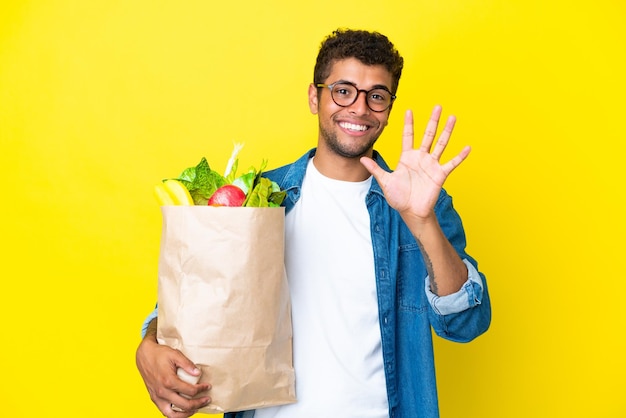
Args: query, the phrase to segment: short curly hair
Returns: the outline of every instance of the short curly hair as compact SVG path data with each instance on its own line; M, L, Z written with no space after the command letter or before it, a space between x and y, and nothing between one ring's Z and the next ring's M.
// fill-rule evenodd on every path
M391 90L394 95L397 91L403 67L403 58L387 37L377 32L371 32L363 30L337 29L322 41L317 58L314 70L314 84L323 83L329 76L335 61L351 58L355 58L367 65L382 65L391 73L393 82Z

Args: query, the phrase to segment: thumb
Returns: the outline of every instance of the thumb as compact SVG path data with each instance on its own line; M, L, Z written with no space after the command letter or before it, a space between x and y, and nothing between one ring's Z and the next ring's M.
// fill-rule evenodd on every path
M376 180L380 183L380 177L387 173L387 172L380 167L374 160L368 157L361 157L360 160L361 164L373 175Z
M177 375L179 378L187 383L192 384L197 384L200 378L200 371L196 369L196 373L191 374L186 371L185 369L181 368L177 368Z
M184 370L188 374L194 376L199 376L201 373L200 369L190 360L181 353L177 352L175 353L179 355L173 360L178 369Z

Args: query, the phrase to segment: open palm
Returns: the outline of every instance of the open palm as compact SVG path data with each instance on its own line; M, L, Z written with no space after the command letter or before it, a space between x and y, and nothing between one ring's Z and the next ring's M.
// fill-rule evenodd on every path
M465 147L460 153L444 164L440 164L440 159L447 145L453 130L456 120L454 116L449 117L443 130L435 143L435 138L442 110L441 106L436 106L432 113L419 148L414 149L414 131L413 116L410 110L406 112L405 116L402 145L402 151L399 162L395 170L391 173L384 171L372 160L364 157L361 161L381 186L389 205L401 213L408 214L420 218L426 218L431 215L442 187L449 174L466 158L470 151L470 146Z

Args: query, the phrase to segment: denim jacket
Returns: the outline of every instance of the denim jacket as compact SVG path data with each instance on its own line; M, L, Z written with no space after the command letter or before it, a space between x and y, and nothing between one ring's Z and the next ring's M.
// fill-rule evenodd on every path
M468 279L459 292L443 297L439 297L430 292L428 275L418 244L398 213L388 205L379 184L373 179L366 201L370 217L370 224L374 258L383 353L390 418L435 418L439 416L431 327L439 337L458 342L468 342L488 330L491 318L491 309L484 275L478 272L476 261L465 253L466 241L461 219L453 207L451 198L443 189L434 208L442 230L468 268ZM278 183L288 193L284 203L288 213L298 201L308 161L316 153L314 148L294 163L265 173L265 176ZM224 418L247 418L255 416L252 411L235 413L226 413ZM373 158L384 170L391 171L376 151Z

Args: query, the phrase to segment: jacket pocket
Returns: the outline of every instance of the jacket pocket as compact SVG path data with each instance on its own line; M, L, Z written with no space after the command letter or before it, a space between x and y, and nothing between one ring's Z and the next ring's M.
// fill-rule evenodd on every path
M398 249L398 263L397 288L399 308L406 311L413 311L417 313L427 312L428 308L428 303L424 289L427 272L423 260L421 252L417 243L408 243L410 244L400 245Z

